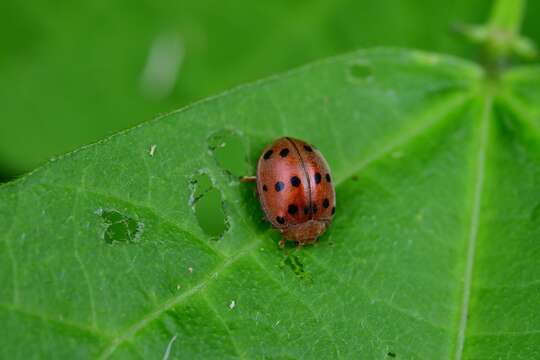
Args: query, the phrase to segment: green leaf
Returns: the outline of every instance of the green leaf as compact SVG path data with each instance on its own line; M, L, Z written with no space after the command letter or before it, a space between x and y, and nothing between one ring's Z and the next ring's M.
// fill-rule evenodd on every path
M458 59L413 51L379 49L354 53L315 64L235 90L165 116L53 161L25 178L0 188L0 322L5 330L0 340L0 358L194 358L297 359L302 358L425 359L532 359L540 356L540 275L540 197L540 68L534 67L510 70L496 84L488 82L479 66ZM263 145L284 134L316 143L331 165L337 193L336 221L316 245L299 250L278 248L279 235L264 222L252 186L238 182L238 175L252 174ZM201 203L212 194L214 207Z

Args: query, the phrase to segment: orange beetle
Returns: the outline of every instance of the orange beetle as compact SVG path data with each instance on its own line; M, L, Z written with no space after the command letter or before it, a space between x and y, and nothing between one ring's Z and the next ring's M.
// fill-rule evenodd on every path
M256 181L258 198L266 218L273 226L283 234L283 238L280 242L280 246L284 246L285 240L295 241L300 246L314 242L327 228L331 223L335 210L336 203L335 192L329 167L321 153L313 146L301 140L285 137L276 140L265 148L258 162L256 177L243 177L242 182Z

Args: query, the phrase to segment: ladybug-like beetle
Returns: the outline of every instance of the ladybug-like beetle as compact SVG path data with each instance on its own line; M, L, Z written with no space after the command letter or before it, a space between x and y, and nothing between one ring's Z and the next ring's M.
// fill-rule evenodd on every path
M283 234L283 238L280 242L280 246L284 246L285 240L296 241L300 246L314 242L329 226L335 212L335 192L329 167L321 153L313 146L301 140L285 137L276 140L265 148L258 162L256 177L243 177L243 182L256 181L258 198L266 218L273 226Z

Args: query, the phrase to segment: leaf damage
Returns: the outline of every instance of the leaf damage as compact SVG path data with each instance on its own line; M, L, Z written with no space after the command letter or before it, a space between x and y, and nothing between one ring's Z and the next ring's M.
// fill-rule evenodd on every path
M96 214L102 218L105 226L105 229L103 233L103 239L107 244L124 243L135 243L139 241L142 235L144 228L144 223L122 213L116 210L100 209L96 210Z

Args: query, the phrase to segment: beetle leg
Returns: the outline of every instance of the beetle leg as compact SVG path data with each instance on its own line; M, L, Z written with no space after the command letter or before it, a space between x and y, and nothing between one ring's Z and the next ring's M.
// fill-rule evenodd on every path
M244 176L240 178L240 181L245 183L252 182L256 182L257 179L256 176Z
M283 238L279 241L279 245L282 250L285 246L285 239Z

